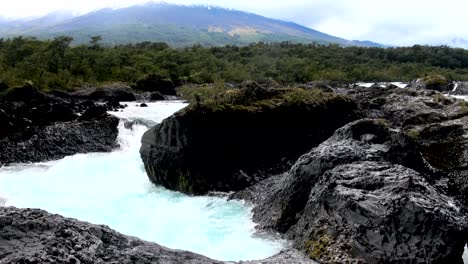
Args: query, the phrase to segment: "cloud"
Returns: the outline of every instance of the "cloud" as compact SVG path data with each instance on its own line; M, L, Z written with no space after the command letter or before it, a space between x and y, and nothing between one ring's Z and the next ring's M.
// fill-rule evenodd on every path
M468 31L464 28L468 23L468 17L464 13L468 8L468 2L464 0L327 0L290 0L286 1L260 0L238 0L234 1L226 0L166 0L166 2L186 5L197 4L212 5L252 12L265 16L292 21L330 34L349 39L370 40L395 45L410 45L416 43L439 43L457 37L468 39ZM11 0L0 0L0 15L12 17L39 16L60 9L72 10L79 13L83 13L105 7L123 7L148 2L148 0Z

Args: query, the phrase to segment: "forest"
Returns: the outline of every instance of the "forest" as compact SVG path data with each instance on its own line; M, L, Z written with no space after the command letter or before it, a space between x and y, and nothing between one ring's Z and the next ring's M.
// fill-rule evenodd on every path
M120 82L131 84L148 74L156 74L172 81L175 85L209 83L220 81L238 83L248 79L261 83L269 83L273 82L285 85L315 81L332 81L342 83L362 81L408 81L431 74L440 74L451 80L468 80L468 50L439 46L423 46L378 48L360 47L343 47L338 45L300 44L287 42L275 43L265 43L261 42L244 46L232 46L206 47L199 45L181 48L174 48L165 43L155 42L145 42L134 44L107 46L101 44L102 36L92 36L87 45L74 45L72 37L61 36L45 41L34 38L18 37L7 39L0 39L0 81L10 87L22 85L26 81L31 81L40 88L46 90L74 90L87 85L103 85L107 83Z

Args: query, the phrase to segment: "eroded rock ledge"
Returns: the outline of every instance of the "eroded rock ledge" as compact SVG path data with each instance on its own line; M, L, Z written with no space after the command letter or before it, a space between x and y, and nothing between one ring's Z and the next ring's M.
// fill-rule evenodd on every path
M21 209L10 207L0 207L0 263L80 263L89 264L102 263L141 264L145 263L190 264L210 264L235 263L218 261L190 252L171 249L133 237L123 235L105 226L96 225L47 213L43 210L33 209ZM315 262L303 256L300 252L293 250L286 250L273 257L260 261L252 261L240 262L246 264L287 264L291 263L304 264L314 264Z
M96 152L109 152L117 147L116 139L118 134L118 118L108 115L106 105L96 105L91 101L69 98L65 99L41 92L33 85L28 83L24 86L16 88L0 98L0 166L15 163L37 162L58 159L79 153Z
M205 194L211 191L238 191L268 177L273 174L286 171L299 156L328 137L339 127L356 118L356 104L346 96L318 91L312 91L284 89L280 90L267 89L255 87L233 90L229 94L229 102L193 105L177 113L145 133L143 137L140 153L150 180L155 183L171 189L190 194ZM229 103L242 97L239 103Z
M396 263L460 263L468 232L467 217L461 210L458 202L436 186L437 179L433 178L426 172L430 169L410 138L400 132L393 130L380 120L367 120L354 122L338 130L332 137L301 157L288 173L267 180L233 196L235 198L249 199L258 205L254 210L254 219L262 228L280 231L293 241L294 247L301 250L320 262L333 263L337 262Z

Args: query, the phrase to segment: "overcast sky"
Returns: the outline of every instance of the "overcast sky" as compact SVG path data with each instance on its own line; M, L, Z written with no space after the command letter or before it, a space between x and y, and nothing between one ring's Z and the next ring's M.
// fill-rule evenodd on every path
M164 2L189 5L194 4L204 4L236 9L255 13L270 17L293 21L329 34L349 39L370 40L382 43L397 45L410 45L415 43L426 44L436 44L448 41L455 38L463 38L468 40L468 18L465 14L468 8L468 0L325 0L202 0L167 0ZM105 7L121 7L149 2L147 0L0 0L0 16L9 17L19 17L40 16L56 10L72 10L77 13L83 13Z

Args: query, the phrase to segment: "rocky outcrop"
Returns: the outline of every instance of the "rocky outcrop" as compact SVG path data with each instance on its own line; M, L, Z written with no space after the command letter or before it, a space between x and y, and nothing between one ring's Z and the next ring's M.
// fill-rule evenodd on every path
M270 99L273 93L277 96L278 91L269 91L256 87L249 89L250 96L256 97L260 105L236 105L226 104L208 107L201 104L186 109L177 113L145 133L143 137L140 153L148 175L152 182L171 189L191 194L202 194L212 191L237 191L249 186L273 174L286 171L299 156L331 135L335 129L355 118L356 107L353 101L344 96L328 93L320 93L315 102L289 104L276 99Z
M468 129L467 125L468 107L468 102L448 96L436 91L426 90L380 88L382 89L358 89L348 90L358 103L362 116L387 120L392 126L403 131L416 141L418 150L430 166L439 174L445 175L451 191L450 195L455 195L468 202L468 194L465 190L466 186L463 175L467 175L468 154L466 153L468 148Z
M104 263L127 263L131 264L148 263L171 263L204 264L227 263L210 259L197 254L185 251L171 249L133 237L123 235L105 226L100 226L62 217L58 215L53 215L41 210L31 209L20 209L9 207L0 207L0 263L81 263L85 264ZM307 264L316 263L294 250L287 250L266 260L241 262L247 264L261 263L266 264L284 264L288 263Z
M459 95L468 95L468 82L452 82L451 86L451 90L449 92L450 94Z
M15 163L35 162L59 159L68 156L80 153L97 152L109 152L117 147L116 139L118 134L117 128L119 121L116 117L107 116L98 119L67 121L69 122L60 122L44 127L32 129L29 136L24 136L21 138L9 137L0 139L0 144L3 148L0 152L0 163L6 164Z
M96 88L92 88L82 89L78 91L70 93L70 96L81 99L93 100L94 101L115 102L128 101L126 102L136 101L136 97L132 89L128 86L117 85L117 86L102 87Z
M150 74L143 77L137 81L133 88L137 90L149 92L158 92L162 94L163 95L172 95L172 96L176 95L176 92L174 83L169 79L162 76L158 74Z
M0 165L22 162L36 162L62 158L66 156L79 153L109 151L115 148L116 144L118 119L107 114L105 106L96 106L93 102L59 98L41 92L31 84L27 84L23 87L15 88L2 97L0 104L0 124L2 128L0 132Z
M257 203L254 213L254 220L259 223L260 227L280 231L293 241L294 247L308 254L311 258L328 263L358 262L371 263L460 263L468 230L467 218L460 210L458 202L447 195L443 188L439 188L437 182L442 178L437 178L417 148L417 143L405 134L393 129L381 120L364 119L351 123L340 129L330 138L299 159L289 172L269 179L234 195L233 198L244 198Z
M431 74L421 78L410 82L409 87L416 89L425 89L434 90L442 92L447 92L450 90L451 86L449 82L444 76L436 74Z
M362 117L373 118L386 119L393 125L397 127L407 127L445 121L460 118L468 114L464 101L449 97L439 92L430 90L401 89L397 89L390 87L382 87L378 89L371 89L360 87L345 91L355 99L359 106Z

